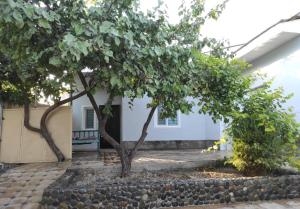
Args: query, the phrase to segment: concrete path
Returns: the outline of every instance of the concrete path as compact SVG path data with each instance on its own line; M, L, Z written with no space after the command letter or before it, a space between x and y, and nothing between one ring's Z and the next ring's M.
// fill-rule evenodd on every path
M183 207L177 209L300 209L300 199L295 199L293 200L287 200L267 201L262 202L242 203L236 204L222 205L211 205Z
M0 175L0 209L7 209L9 208L14 209L35 209L39 208L39 203L42 197L44 189L47 187L65 172L66 168L70 166L70 161L65 163L37 163L24 165L11 169Z

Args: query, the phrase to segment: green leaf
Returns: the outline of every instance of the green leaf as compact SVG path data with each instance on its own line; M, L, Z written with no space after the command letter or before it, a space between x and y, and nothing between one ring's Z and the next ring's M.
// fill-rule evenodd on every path
M24 24L23 18L21 14L21 13L16 10L14 10L13 15L13 16L16 21L16 25L19 29L23 28Z
M76 41L75 35L74 37L72 34L68 33L68 34L64 36L64 42L68 45L72 45L74 41Z
M112 57L113 57L113 51L107 49L105 50L104 51L105 56Z
M143 95L143 90L140 88L138 88L136 89L137 97L141 98Z
M11 8L15 8L17 4L16 3L15 1L11 0L7 0L9 5Z
M84 31L84 29L82 25L77 23L76 23L73 25L75 32L76 35L81 35Z
M100 29L101 34L102 33L106 33L110 32L111 27L114 25L113 23L108 21L105 21L101 24Z
M154 50L157 56L161 56L162 54L162 52L160 48L159 47L155 47Z
M86 56L88 53L88 48L90 47L90 43L87 41L82 41L78 43L77 42L77 46L80 51L81 52Z
M113 75L110 80L110 84L113 86L111 87L118 86L122 83L121 82L117 77L116 75Z
M104 57L106 63L109 63L109 57L107 56Z
M118 47L120 44L120 39L117 37L115 37L114 39L115 41L115 43Z
M26 16L30 19L34 16L34 11L33 7L26 6L28 7L24 7L22 8Z
M134 35L132 31L127 32L124 36L128 41L129 39L130 44L132 45L134 43L133 40L133 35Z
M49 60L49 64L56 66L59 66L61 63L61 61L59 57L51 57Z
M13 11L13 16L15 20L19 21L23 21L23 19L21 13L16 10Z
M47 29L51 29L51 27L47 20L43 19L39 19L38 21L38 25L43 28Z

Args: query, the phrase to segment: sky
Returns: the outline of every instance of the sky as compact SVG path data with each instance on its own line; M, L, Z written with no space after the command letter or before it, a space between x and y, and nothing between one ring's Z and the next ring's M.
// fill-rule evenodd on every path
M290 17L299 12L300 12L300 0L229 0L224 11L221 16L217 21L211 21L207 22L202 31L204 35L224 40L229 40L230 45L243 44L268 27L281 19ZM171 22L175 22L178 21L177 10L183 0L161 0L167 4L169 17ZM157 0L140 0L141 6L144 11L156 5ZM206 0L207 7L210 8L222 1L219 0Z

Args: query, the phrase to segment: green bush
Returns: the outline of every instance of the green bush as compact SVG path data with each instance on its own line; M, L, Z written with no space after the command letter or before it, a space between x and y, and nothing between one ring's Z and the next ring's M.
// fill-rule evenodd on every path
M297 124L291 111L292 110L282 107L291 96L283 96L283 91L280 89L271 90L270 87L271 83L266 83L264 86L248 92L240 103L240 111L237 111L232 114L232 119L228 127L227 132L228 136L233 140L233 155L229 162L235 166L240 171L248 175L255 175L264 173L280 167L295 157L297 149L297 141L299 138L299 124Z

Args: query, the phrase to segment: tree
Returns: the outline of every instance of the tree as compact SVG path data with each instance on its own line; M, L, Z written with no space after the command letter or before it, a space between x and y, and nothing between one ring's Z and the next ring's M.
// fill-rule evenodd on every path
M87 5L83 0L65 1L44 0L36 1L14 1L10 0L1 7L0 28L0 51L11 64L4 69L16 73L23 83L8 81L14 85L27 86L22 92L27 92L28 98L38 95L50 96L55 102L43 116L41 122L41 128L46 127L45 121L50 113L60 105L86 94L94 108L99 121L101 134L116 150L120 157L122 165L122 176L129 176L132 160L146 138L148 126L157 107L161 105L163 117L173 117L178 109L184 113L191 112L193 105L199 105L201 112L210 114L216 120L220 118L234 107L234 100L239 98L248 84L248 80L241 77L241 72L246 67L242 62L230 61L225 51L221 49L222 43L215 40L200 36L200 28L208 18L216 18L223 8L224 3L205 14L204 2L199 0L192 1L190 6L183 5L179 12L181 19L178 24L170 24L164 10L159 7L145 14L139 11L138 1L131 0L121 1L109 0L95 1L95 4ZM119 143L106 132L106 121L111 115L111 106L113 99L118 96L128 97L131 102L146 95L151 99L147 105L149 113L136 144L133 149L128 149L123 142ZM85 89L80 93L66 100L61 100L60 95L62 91L67 91L66 84L76 90L75 81L77 75ZM94 92L98 89L105 89L109 96L104 109L100 110L94 98ZM208 46L212 51L211 55L204 55L201 51ZM45 133L44 138L51 138L51 133ZM193 101L185 99L192 96ZM88 74L84 73L84 69L88 69Z
M198 34L200 26L204 23L205 18L201 16L203 11L203 3L195 1L192 8L193 16L190 15L191 10L182 11L183 18L179 24L171 25L167 20L164 12L159 9L146 15L138 12L130 5L120 12L114 7L118 7L118 3L112 3L111 16L105 14L105 27L109 28L103 38L110 41L105 45L110 47L110 52L98 57L100 65L93 66L86 65L90 70L88 79L81 71L78 75L84 87L89 88L88 80L101 84L97 86L106 90L109 96L105 107L102 111L98 106L91 91L87 95L97 115L100 126L100 132L104 139L114 147L120 157L122 166L122 176L129 176L132 160L136 154L138 149L143 143L147 135L147 130L156 108L161 105L163 117L173 117L178 109L184 113L189 113L194 105L196 105L194 101L187 100L187 97L192 97L198 101L201 112L208 113L215 119L219 119L235 107L234 100L240 98L250 83L249 79L241 77L241 72L247 67L243 62L231 61L226 58L220 58L223 54L215 54L211 56L204 55L199 51L205 46L209 45L215 53L220 46L215 40L205 39L200 39ZM149 112L138 139L134 147L130 149L109 135L105 129L107 120L110 116L111 105L114 98L118 96L127 97L132 101L145 95L151 99L147 105ZM99 11L96 15L98 19Z

